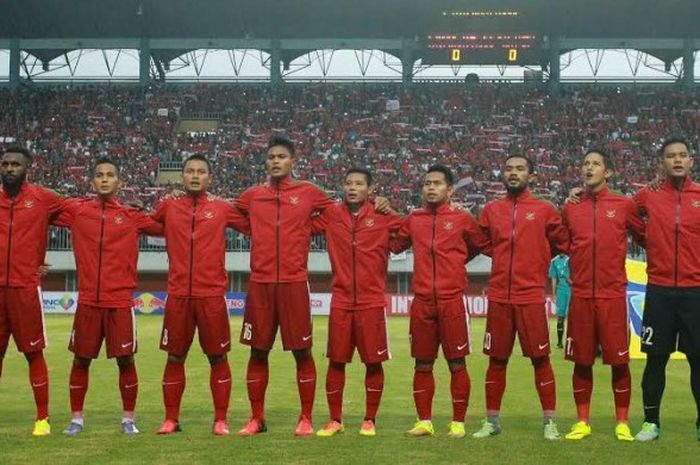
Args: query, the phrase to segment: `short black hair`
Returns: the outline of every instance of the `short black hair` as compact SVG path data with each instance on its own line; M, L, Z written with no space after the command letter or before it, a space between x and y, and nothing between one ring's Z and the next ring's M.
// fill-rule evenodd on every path
M358 167L352 167L346 171L344 179L347 180L347 177L351 174L355 173L362 174L365 176L367 183L368 186L372 185L373 181L371 173L369 169Z
M604 169L610 169L611 171L615 171L614 163L608 152L600 148L589 148L585 153L583 158L585 159L588 155L592 153L596 153L600 155L603 161Z
M182 167L182 172L184 173L187 163L191 161L200 161L204 162L207 166L207 167L209 174L213 174L212 173L211 165L209 161L204 155L200 154L195 154L188 156L184 161Z
M664 151L668 146L673 144L680 143L684 145L690 154L692 154L692 149L691 145L687 139L681 136L673 136L664 140L659 150L659 155L664 155Z
M96 173L97 167L98 166L102 164L110 164L114 166L116 170L117 177L120 178L120 166L112 159L108 157L99 157L94 163L92 169L92 173L93 177L94 177Z
M534 164L531 159L524 155L512 154L514 155L508 155L504 161L504 165L509 160L515 158L520 158L525 160L528 168L528 174L532 174L535 173L534 166Z
M31 152L27 148L18 145L14 145L7 148L3 151L3 155L10 153L18 153L22 154L26 161L29 167L32 163L33 158Z
M268 143L268 150L275 146L281 146L286 148L290 153L293 157L295 154L295 144L288 138L284 136L273 136Z
M454 183L454 176L451 169L446 166L439 164L433 164L427 169L426 175L432 172L438 172L443 174L446 182L450 188Z

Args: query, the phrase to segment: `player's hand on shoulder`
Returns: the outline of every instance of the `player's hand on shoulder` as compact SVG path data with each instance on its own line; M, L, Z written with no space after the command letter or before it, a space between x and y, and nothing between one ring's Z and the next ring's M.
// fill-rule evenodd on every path
M652 192L656 192L660 190L663 184L663 178L659 175L657 174L654 179L653 179L648 183L646 187Z
M143 201L139 199L132 199L124 202L124 204L126 207L140 211L142 211L145 209L145 205Z
M569 194L565 201L565 203L570 204L576 204L580 203L581 199L581 196L583 192L583 188L579 187L573 187L569 192Z
M391 207L390 200L385 197L377 196L374 200L375 211L382 214L387 214L393 211Z
M185 196L186 192L182 190L178 189L172 189L172 190L163 196L163 200L176 200L181 198Z

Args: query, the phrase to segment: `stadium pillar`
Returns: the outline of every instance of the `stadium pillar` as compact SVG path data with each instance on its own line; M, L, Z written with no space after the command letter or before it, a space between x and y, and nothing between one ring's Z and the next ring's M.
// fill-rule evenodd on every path
M414 62L413 46L411 42L407 39L403 39L402 42L401 54L402 74L402 82L405 86L411 84L413 80Z
M141 37L140 42L140 46L139 50L140 54L139 63L139 84L143 87L147 87L150 83L150 60L151 58L150 41L147 37Z
M10 39L10 51L9 74L9 85L10 89L15 89L19 86L20 82L20 63L21 59L20 54L20 42L18 38Z
M283 81L282 79L281 66L282 59L281 48L281 44L279 39L273 39L272 41L270 55L270 77L272 86L275 87L281 85Z
M560 41L558 36L554 36L550 38L549 44L550 46L549 53L549 78L548 83L551 94L555 94L559 91L560 83L561 57Z
M683 63L683 87L688 90L692 90L694 86L695 77L694 73L695 59L694 55L695 49L693 38L684 38Z

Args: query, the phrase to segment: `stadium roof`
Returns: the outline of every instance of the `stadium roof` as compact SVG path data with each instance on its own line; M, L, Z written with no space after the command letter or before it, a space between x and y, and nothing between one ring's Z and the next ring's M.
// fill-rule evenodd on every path
M696 0L250 0L74 0L6 0L2 9L4 18L0 25L0 38L128 38L133 37L178 38L411 38L442 32L466 33L471 32L523 32L581 38L594 37L637 38L681 38L697 36L697 19L700 15L700 1Z

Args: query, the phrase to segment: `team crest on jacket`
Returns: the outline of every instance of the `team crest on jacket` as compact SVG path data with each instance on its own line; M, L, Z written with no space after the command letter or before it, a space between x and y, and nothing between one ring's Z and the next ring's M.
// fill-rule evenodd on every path
M215 216L213 211L207 210L204 213L204 218L207 219L211 219Z
M298 205L299 203L299 198L300 197L292 195L294 196L290 196L289 200L292 205Z
M114 218L114 222L117 224L122 224L124 220L124 218L120 215L116 215Z
M372 227L375 223L374 219L372 218L367 218L365 221L365 225L368 227Z
M616 215L616 211L614 210L606 210L606 217L609 218L614 218Z
M27 208L33 208L34 204L33 200L25 200L23 204L24 207Z
M444 229L448 231L452 230L454 227L454 226L453 222L447 221L444 224Z
M697 208L699 208L700 206L700 200L696 199L693 199L691 203L692 207Z
M525 217L527 220L532 221L535 219L535 213L533 212L526 212Z

